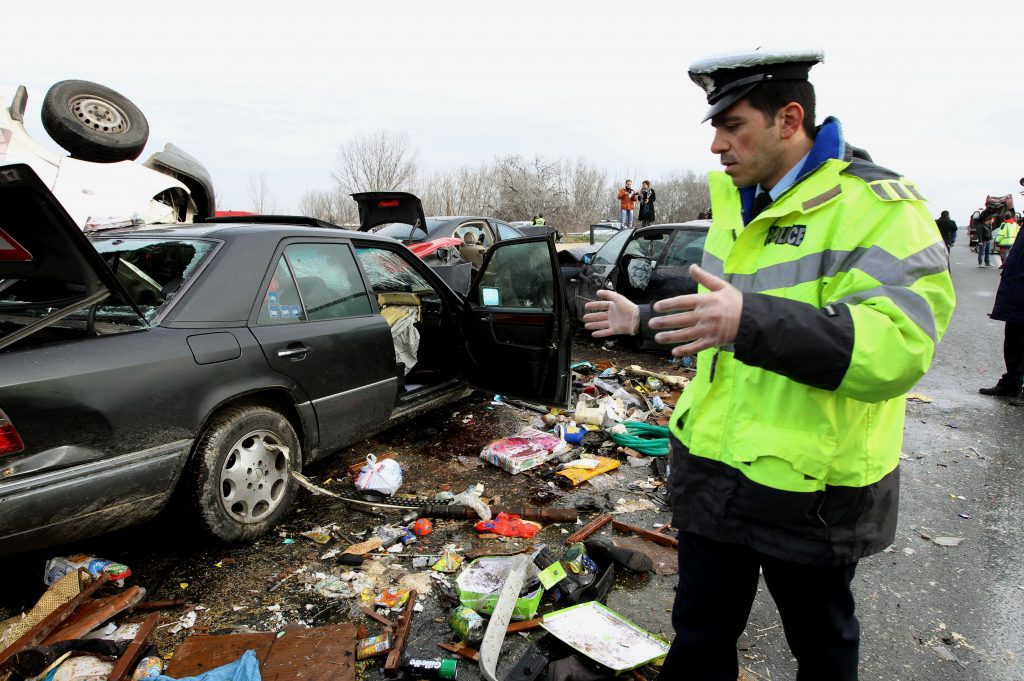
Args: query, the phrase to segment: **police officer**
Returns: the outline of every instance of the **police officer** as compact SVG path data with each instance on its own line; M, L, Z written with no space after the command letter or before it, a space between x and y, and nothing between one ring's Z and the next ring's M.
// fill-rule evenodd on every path
M755 52L702 60L690 66L690 77L706 92L714 135L711 149L725 168L709 175L713 219L701 267L690 267L699 293L661 300L648 310L609 290L587 305L586 327L599 337L620 333L652 335L678 356L697 353L697 374L684 392L671 419L673 524L679 530L680 578L672 616L676 636L661 675L670 679L737 679L736 641L744 628L757 589L759 568L780 612L788 641L799 666L798 679L857 679L859 631L850 585L859 559L888 547L895 535L905 394L923 375L952 314L954 298L945 249L918 188L898 174L873 164L865 153L846 144L840 124L833 117L814 127L815 92L807 79L810 68L824 58L819 51Z

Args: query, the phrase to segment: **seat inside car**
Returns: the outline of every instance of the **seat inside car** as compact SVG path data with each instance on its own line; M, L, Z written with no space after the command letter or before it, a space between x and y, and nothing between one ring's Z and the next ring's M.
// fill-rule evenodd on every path
M468 231L462 236L463 242L459 247L459 254L464 261L471 263L474 268L478 268L482 266L484 252L486 251L485 247L480 244L480 239L477 232L472 231Z

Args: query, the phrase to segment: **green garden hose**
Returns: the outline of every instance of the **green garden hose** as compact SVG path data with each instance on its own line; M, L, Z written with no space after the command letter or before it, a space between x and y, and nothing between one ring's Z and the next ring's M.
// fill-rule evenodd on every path
M655 457L666 456L669 452L669 428L636 421L627 421L623 423L626 429L626 433L618 434L613 433L609 436L617 445L630 448L645 455Z

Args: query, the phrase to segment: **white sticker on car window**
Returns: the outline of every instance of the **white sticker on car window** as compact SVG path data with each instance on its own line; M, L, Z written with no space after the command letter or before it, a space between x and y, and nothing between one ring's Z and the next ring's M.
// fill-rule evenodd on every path
M496 306L500 305L500 298L499 291L497 288L481 287L482 299L482 304L486 306Z

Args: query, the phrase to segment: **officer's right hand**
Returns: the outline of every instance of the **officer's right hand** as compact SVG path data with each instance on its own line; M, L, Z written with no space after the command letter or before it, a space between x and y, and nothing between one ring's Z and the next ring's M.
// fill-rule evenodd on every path
M624 296L613 291L603 289L596 292L600 300L588 302L584 307L588 312L583 318L586 329L592 331L593 337L603 337L622 334L629 335L635 335L639 332L640 322L639 307Z

